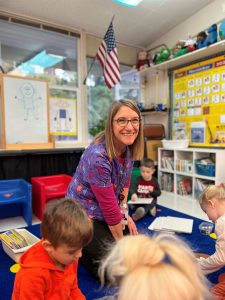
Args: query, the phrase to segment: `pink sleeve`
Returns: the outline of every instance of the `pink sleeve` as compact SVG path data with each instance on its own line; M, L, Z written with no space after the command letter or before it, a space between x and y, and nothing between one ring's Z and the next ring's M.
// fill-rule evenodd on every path
M107 224L112 226L117 224L121 222L122 218L122 216L120 210L112 185L107 187L99 187L92 185L91 186L92 190L99 204L99 206L101 210Z

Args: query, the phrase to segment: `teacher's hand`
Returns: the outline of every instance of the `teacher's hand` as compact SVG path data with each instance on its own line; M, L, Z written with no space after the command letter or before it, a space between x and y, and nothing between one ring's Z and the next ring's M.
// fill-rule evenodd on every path
M130 235L138 235L138 231L136 226L133 220L129 215L128 217L128 227Z

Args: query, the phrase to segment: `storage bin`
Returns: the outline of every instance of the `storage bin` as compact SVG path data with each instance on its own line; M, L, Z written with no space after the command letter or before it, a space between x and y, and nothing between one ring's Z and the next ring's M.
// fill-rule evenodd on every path
M203 176L207 176L214 177L215 175L215 164L203 164L199 161L201 160L196 160L195 163L196 173Z
M15 262L19 262L19 258L21 257L23 253L40 240L40 239L35 236L31 233L25 229L16 229L17 232L25 238L29 245L25 247L18 249L13 249L7 244L2 239L2 245L4 250Z
M166 139L162 140L163 147L167 149L183 149L188 148L189 142L189 140L188 139L184 140L164 140Z

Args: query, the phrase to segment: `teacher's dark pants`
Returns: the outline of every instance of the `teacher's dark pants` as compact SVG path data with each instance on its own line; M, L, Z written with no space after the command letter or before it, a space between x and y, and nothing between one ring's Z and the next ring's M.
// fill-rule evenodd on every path
M98 274L98 270L100 263L102 259L110 248L110 246L115 240L111 233L111 232L106 222L95 220L93 220L94 234L93 238L90 244L83 248L82 255L82 256L79 260L86 269L98 280L99 280ZM128 234L128 230L127 227L125 231L124 229L124 234Z

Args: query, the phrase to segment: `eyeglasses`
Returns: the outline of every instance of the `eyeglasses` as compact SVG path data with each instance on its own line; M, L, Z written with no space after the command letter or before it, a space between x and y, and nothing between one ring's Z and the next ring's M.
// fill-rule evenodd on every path
M138 127L140 123L141 119L138 118L130 119L131 120L123 118L117 118L119 119L114 119L115 123L116 121L117 123L120 127L125 127L128 125L129 121L133 127Z

